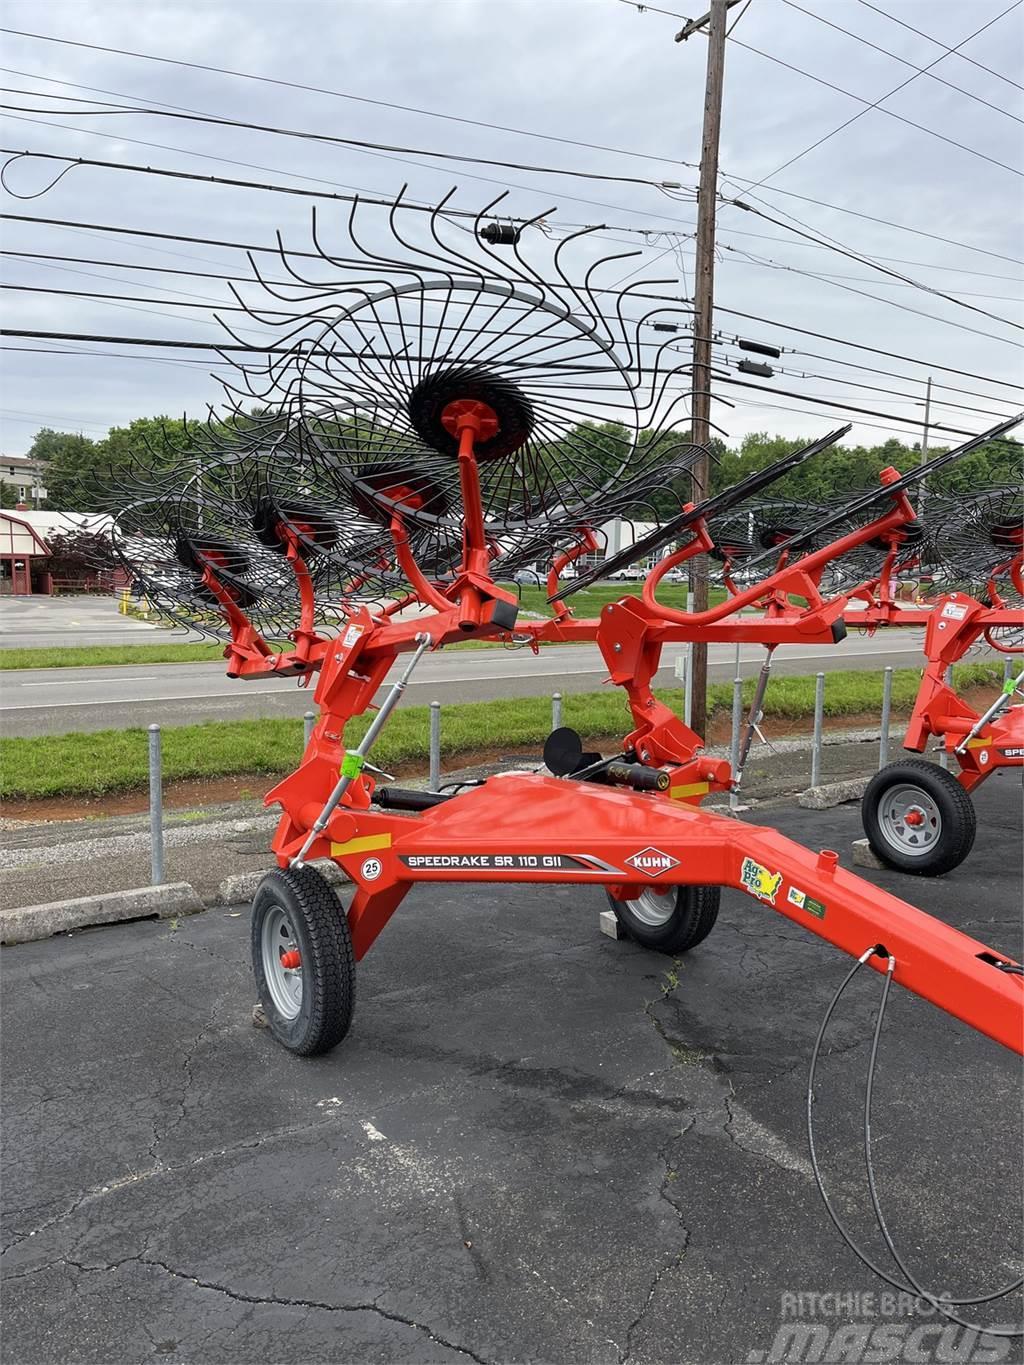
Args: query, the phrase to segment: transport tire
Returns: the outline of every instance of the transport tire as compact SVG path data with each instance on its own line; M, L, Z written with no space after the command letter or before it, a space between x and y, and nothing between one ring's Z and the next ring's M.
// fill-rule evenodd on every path
M969 795L951 773L925 760L901 760L880 770L868 784L861 804L862 821L871 849L887 865L905 873L934 877L950 871L964 860L972 848L976 832L976 814Z
M252 906L251 943L254 973L260 1000L271 1033L285 1048L308 1057L328 1052L342 1040L351 1026L355 996L355 971L353 949L345 910L331 888L314 868L280 869L268 873L259 884Z
M620 924L629 936L643 947L671 954L686 952L701 943L713 929L719 912L720 886L667 886L663 889L652 885L645 888L638 898L626 901L617 901L608 894L608 900Z

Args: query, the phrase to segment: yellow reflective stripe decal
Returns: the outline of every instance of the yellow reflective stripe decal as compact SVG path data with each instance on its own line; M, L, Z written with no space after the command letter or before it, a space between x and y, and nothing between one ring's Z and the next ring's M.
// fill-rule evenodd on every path
M985 738L976 738L968 741L967 747L968 749L990 746L992 743L992 737L987 737Z
M389 833L359 837L343 843L331 843L330 850L332 857L339 857L353 854L357 854L391 847L393 836Z
M710 789L710 782L699 782L691 784L672 787L669 790L669 796L673 799L680 799L693 796L706 794Z

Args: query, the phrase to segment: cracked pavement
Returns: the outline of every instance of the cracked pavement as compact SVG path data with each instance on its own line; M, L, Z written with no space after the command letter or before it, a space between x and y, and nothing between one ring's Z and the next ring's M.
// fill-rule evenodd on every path
M812 1181L802 1124L807 1062L822 1012L847 966L841 955L750 900L729 892L708 942L677 963L599 934L597 889L433 886L415 889L360 968L355 1027L328 1058L294 1059L253 1024L246 907L213 910L189 920L108 927L5 950L3 991L5 1360L15 1365L103 1362L586 1362L598 1365L725 1365L771 1347L786 1291L877 1291L882 1287L837 1240ZM917 999L893 991L876 1088L876 1160L891 1227L927 1284L971 1291L1008 1278L1018 1253L1020 1075L1014 1058ZM979 838L969 862L939 882L871 872L868 877L1006 952L1020 955L1020 786L1001 776L978 792ZM873 1239L860 1150L860 1106L877 983L873 976L848 991L823 1058L817 1119L822 1160L837 1203L866 1242ZM855 806L820 813L781 807L758 816L812 845L848 850L860 830ZM1019 1298L989 1321L1020 1319Z

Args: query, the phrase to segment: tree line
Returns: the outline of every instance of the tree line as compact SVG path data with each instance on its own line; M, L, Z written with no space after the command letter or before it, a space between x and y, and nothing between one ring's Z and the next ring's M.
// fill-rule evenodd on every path
M139 418L122 427L111 427L106 437L96 441L82 434L41 427L27 453L44 464L41 482L48 492L43 508L82 512L106 509L111 506L111 492L134 464L179 462L189 449L189 429L182 420L162 416ZM817 502L830 501L844 494L877 486L879 474L888 465L906 473L920 463L920 446L893 439L871 446L838 444L808 461L771 486L773 495ZM1024 445L1006 440L987 444L933 476L928 485L933 493L964 494L993 483L1019 485L1024 474ZM733 447L718 439L712 440L711 492L720 491L820 435L820 429L802 438L751 432ZM583 423L563 439L578 450L585 448L611 474L625 464L628 473L629 432L617 423ZM688 489L678 485L658 491L652 501L661 514L673 512L688 495ZM641 444L652 442L666 450L688 439L687 431L643 432ZM255 410L250 419L233 419L235 428L249 420L265 425L269 415ZM12 490L1 485L4 506L11 503ZM940 454L946 447L929 448L929 457ZM220 428L230 438L231 426Z

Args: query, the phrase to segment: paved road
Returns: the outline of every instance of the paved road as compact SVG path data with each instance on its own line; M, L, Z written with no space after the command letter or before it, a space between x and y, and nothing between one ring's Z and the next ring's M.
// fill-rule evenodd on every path
M143 644L169 640L184 642L202 637L182 632L172 633L159 626L119 614L117 599L108 595L83 595L66 597L10 596L0 598L0 649L24 647L43 648L91 645Z
M597 933L598 892L571 888L417 888L361 965L354 1031L329 1057L297 1060L252 1027L247 906L211 912L177 924L139 922L10 949L4 953L5 1359L39 1365L163 1360L191 1365L557 1362L561 1365L714 1365L755 1360L1021 1360L984 1337L972 1347L881 1299L885 1287L839 1243L813 1186L802 1128L806 1067L817 1024L849 960L752 901L729 892L716 931L680 965ZM876 1162L894 1236L925 1283L970 1295L1012 1277L1020 1236L1019 1070L1009 1054L896 988L889 1007L876 1092ZM991 783L980 791L981 831L969 863L945 879L872 878L1005 952L1019 952L1019 877L1020 809ZM873 1234L859 1148L863 1080L878 978L855 983L841 1005L816 1107L825 1169L862 1239ZM848 850L858 818L851 807L824 813L777 810L770 821L813 845ZM833 1296L816 1313L805 1299L807 1339L790 1337L795 1292ZM1021 1300L975 1310L987 1323L1021 1321Z
M178 725L204 720L301 715L312 706L311 694L290 680L231 681L225 677L221 662L58 670L17 670L0 674L0 727L10 736L121 728L151 724ZM596 645L546 647L536 656L529 649L445 650L423 659L406 694L410 703L449 702L599 690L606 674ZM775 669L780 674L809 674L819 669L842 671L914 666L920 660L919 633L904 630L869 637L852 635L837 648L785 647L777 650ZM710 650L710 674L713 680L728 680L735 676L735 647L715 644ZM748 677L760 668L764 650L750 646L741 652L741 673ZM674 684L673 662L678 649L665 650L666 662L656 678L661 687Z

